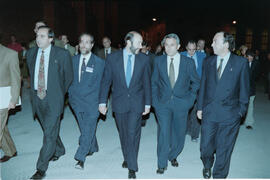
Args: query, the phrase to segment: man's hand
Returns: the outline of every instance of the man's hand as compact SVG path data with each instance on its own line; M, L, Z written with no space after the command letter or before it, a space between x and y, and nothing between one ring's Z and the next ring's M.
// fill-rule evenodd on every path
M197 112L197 116L201 121L202 117L202 110L198 110Z
M107 107L105 106L99 106L99 111L101 114L106 115L107 109Z
M142 115L145 115L149 113L150 112L150 108L145 107L145 110Z
M11 102L10 102L8 106L8 110L13 109L15 109L16 105L17 104L15 104Z

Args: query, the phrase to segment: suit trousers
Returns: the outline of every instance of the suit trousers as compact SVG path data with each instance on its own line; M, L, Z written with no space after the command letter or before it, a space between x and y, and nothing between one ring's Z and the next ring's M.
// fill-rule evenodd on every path
M7 126L8 114L8 109L1 109L0 112L0 145L6 156L11 156L15 154L16 150L14 143L11 137Z
M192 139L196 139L199 138L200 129L200 125L199 121L197 117L197 103L195 103L195 104L191 110L188 116L187 125L187 134L189 134L190 135Z
M168 160L172 161L170 160L176 159L183 149L185 141L187 122L188 109L181 109L181 105L180 107L178 103L177 105L174 100L170 100L170 101L155 108L158 124L158 139L157 148L158 164L158 168L163 168L167 167L168 163Z
M232 152L235 144L239 129L240 125L240 116L239 119L235 121L231 122L211 122L213 121L202 120L201 139L201 143L200 147L201 153L201 159L205 168L212 168L214 161L214 153L216 153L216 158L213 171L213 178L226 178L229 172L230 161Z
M60 123L60 116L53 114L49 106L48 102L48 98L47 96L42 100L40 100L35 94L36 108L36 112L39 119L40 124L43 131L43 143L36 166L37 170L46 171L48 168L49 162L52 157L55 156L59 157L65 154L65 149L59 135Z
M95 114L94 115L86 112L76 112L76 116L78 121L79 127L81 134L79 138L79 146L76 153L74 158L77 160L84 162L86 157L89 152L98 152L98 146L96 137L96 133L97 121L99 113L98 112Z
M138 113L129 111L131 112L123 113L115 113L116 121L120 139L123 156L125 161L127 162L128 168L130 170L138 171L138 163L137 163L139 147L141 132L141 123L142 113Z
M253 96L251 96L249 100L249 102L248 109L245 121L245 125L248 126L252 126L254 123L255 122L254 117L254 103L255 95Z

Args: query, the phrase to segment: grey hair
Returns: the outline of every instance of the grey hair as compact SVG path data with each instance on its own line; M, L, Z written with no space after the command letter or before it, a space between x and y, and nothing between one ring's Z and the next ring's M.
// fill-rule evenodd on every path
M166 39L171 38L175 39L177 43L177 45L180 45L180 40L177 34L173 33L169 33L171 34L167 34L163 39L161 43L162 46L164 46Z

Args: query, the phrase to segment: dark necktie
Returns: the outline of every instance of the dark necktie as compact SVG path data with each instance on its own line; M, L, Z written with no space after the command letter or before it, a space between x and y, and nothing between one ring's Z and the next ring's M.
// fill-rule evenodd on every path
M105 59L107 57L108 53L108 49L106 49L105 52Z
M44 52L43 50L41 55L39 67L38 80L38 86L37 95L41 100L45 98L46 94L45 84L45 80L44 65Z
M175 80L175 74L173 60L175 59L171 58L171 60L169 68L169 77L170 83L172 88L174 88Z
M223 60L225 59L220 59L220 61L217 71L218 79L220 79L222 74L221 71L222 73Z
M83 62L81 68L80 82L83 78L83 74L84 75L86 69L86 65L85 60L87 59L83 58Z

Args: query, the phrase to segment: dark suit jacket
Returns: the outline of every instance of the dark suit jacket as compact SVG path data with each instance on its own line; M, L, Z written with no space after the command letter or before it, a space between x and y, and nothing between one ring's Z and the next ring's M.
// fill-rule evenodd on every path
M98 56L103 59L105 60L106 59L105 56L105 49L103 48L101 49L97 52L97 56ZM117 51L118 50L112 47L111 48L111 53L112 53Z
M135 55L135 59L134 68L131 81L129 87L127 87L125 79L124 65L123 54L123 50L120 50L112 54L108 55L105 65L105 68L102 81L99 102L102 103L107 103L108 92L112 83L112 108L113 112L120 113L125 113L130 111L140 113L144 112L145 108L145 105L151 105L151 85L150 78L151 70L149 61L148 57L144 54L140 53Z
M83 77L79 83L79 66L80 56L82 55L77 55L72 58L73 64L73 68L74 76L72 84L69 89L69 102L75 112L88 112L94 115L98 113L99 97L100 85L102 77L105 64L104 60L103 60L92 53L90 59L87 64L86 67L87 69Z
M48 101L50 109L54 114L59 115L63 112L64 102L64 97L73 79L73 71L71 57L68 51L62 48L57 47L52 45L49 60L48 78L47 83L47 92L46 96L48 97ZM34 78L36 59L37 54L38 50L38 47L33 47L27 51L27 62L29 70L31 81L31 87L30 94L32 98L32 105L34 115L36 112L36 105L35 98L33 98L36 94L34 87Z
M220 80L218 80L217 73L217 56L211 56L204 60L203 71L200 88L198 99L198 110L202 110L203 114L203 120L206 120L220 122L228 122L238 120L246 113L249 100L249 91L250 87L249 74L249 69L247 59L244 58L231 53L230 57L224 70Z
M167 68L167 55L163 55L161 56L157 56L154 61L154 68L151 81L152 81L152 102L154 107L157 108L162 105L168 102L169 100L174 99L179 103L179 108L183 108L187 110L187 109L191 108L196 98L197 92L200 85L200 81L196 71L195 64L192 59L182 55L181 54L180 63L178 78L177 77L173 90L170 84Z
M199 78L201 78L202 72L202 67L204 58L205 60L206 55L205 53L197 51L195 54L197 58L198 68L197 66L196 70L199 76ZM183 51L185 52L181 52L181 54L187 57L187 51Z
M256 93L256 80L259 73L259 64L258 60L256 60L254 59L251 64L251 67L249 68L250 76L250 96L254 96Z

